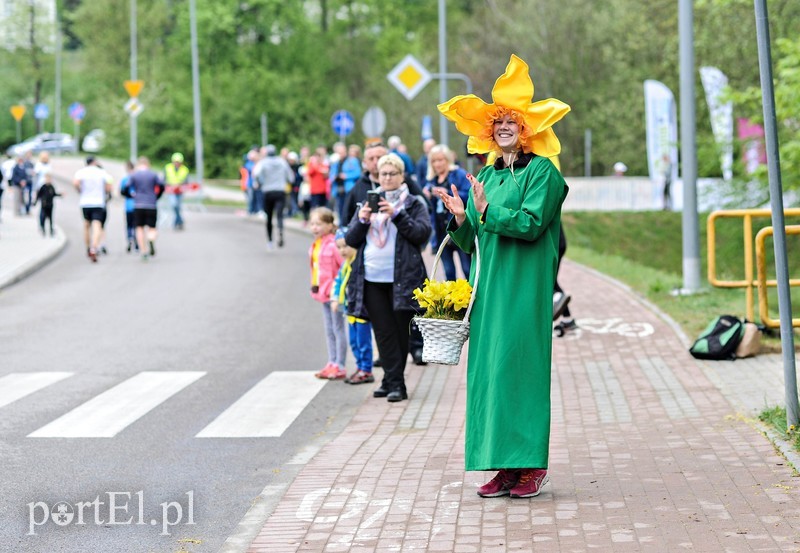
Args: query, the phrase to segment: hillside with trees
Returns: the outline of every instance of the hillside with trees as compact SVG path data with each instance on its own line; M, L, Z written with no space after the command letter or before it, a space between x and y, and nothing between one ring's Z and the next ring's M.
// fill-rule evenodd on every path
M435 0L406 0L402 2L339 0L199 0L197 4L206 176L235 178L241 154L260 140L260 114L268 114L270 142L294 148L336 141L329 122L334 111L345 108L356 116L357 130L348 140L362 143L361 118L369 106L380 106L387 115L387 134L401 135L415 156L419 153L422 117L432 116L437 138L439 85L434 81L409 102L387 81L386 74L407 54L412 54L432 72L438 72L438 12ZM499 76L512 52L530 63L538 100L552 95L570 104L573 112L555 127L563 145L562 164L565 174L583 174L584 131L593 130L592 172L597 175L609 174L612 163L623 159L632 175L646 174L643 80L654 79L664 82L679 97L678 2L673 0L447 0L448 72L468 74L478 95L488 100L495 77ZM65 107L78 100L88 108L82 129L103 128L109 138L104 155L127 156L129 132L123 83L130 75L129 3L115 0L61 0L56 4L64 33L62 67L62 131L74 131ZM138 121L139 152L162 161L174 150L182 150L191 160L193 145L189 11L187 0L138 0L138 77L146 83L140 98L145 108ZM739 94L733 116L760 120L759 81L754 12L752 0L695 0L696 66L716 66L729 77L731 89ZM29 15L36 3L18 2L15 24L29 43L0 52L3 104L45 102L54 107L55 69L52 29ZM797 75L800 68L800 1L774 0L769 5L775 66L782 149L790 176L783 179L786 187L796 186L800 148ZM699 75L695 87L700 176L719 176L720 170ZM9 114L0 128L0 144L7 146L15 141L15 124ZM37 132L30 114L23 120L23 137ZM449 81L449 96L465 92L463 81ZM450 145L463 152L464 140L452 128ZM53 130L52 115L44 130Z

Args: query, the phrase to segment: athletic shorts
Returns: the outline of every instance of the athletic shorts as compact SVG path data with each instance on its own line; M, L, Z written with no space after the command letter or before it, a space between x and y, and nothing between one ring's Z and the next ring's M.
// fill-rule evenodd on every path
M107 213L105 208L99 207L86 207L82 208L84 220L88 222L99 221L102 225L105 221Z
M152 228L156 228L157 218L157 208L136 208L134 211L134 222L136 227L142 227L146 226Z

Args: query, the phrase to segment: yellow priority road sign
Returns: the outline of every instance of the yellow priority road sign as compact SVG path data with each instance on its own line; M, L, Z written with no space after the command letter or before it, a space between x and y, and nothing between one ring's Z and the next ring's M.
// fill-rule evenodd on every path
M10 107L10 111L15 120L19 122L23 117L26 111L26 107L23 105L14 105Z
M136 98L140 93L144 85L144 81L140 80L124 80L124 86L126 90L131 98Z
M394 67L387 76L388 80L409 100L413 99L431 80L432 76L421 63L413 55L409 54Z

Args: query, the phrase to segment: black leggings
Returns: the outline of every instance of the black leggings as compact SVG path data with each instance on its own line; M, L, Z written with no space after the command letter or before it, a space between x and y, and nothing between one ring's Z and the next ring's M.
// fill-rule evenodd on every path
M414 314L413 311L396 311L393 306L393 283L376 283L365 281L364 288L364 300L373 328L380 357L383 363L384 377L381 387L386 390L406 392L404 373L408 355L409 327Z
M560 268L561 261L566 251L567 247L567 243L565 235L563 229L562 225L560 229L559 246L559 252L557 266L555 285L554 288L555 292L560 292L563 294L564 292L558 282L558 272ZM565 318L570 318L571 314L568 305L564 310L562 314Z
M282 238L284 229L283 220L284 205L286 196L284 191L269 191L264 194L264 210L266 214L266 229L268 241L272 243L273 231L273 214L277 211L277 223L279 234Z
M40 210L40 215L39 220L42 233L46 232L45 231L45 222L49 220L50 233L54 235L53 222L53 206L46 207L42 206Z

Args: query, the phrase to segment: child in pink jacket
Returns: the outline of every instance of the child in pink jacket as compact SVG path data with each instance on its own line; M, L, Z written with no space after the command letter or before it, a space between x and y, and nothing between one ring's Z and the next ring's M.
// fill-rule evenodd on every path
M320 207L313 210L310 215L309 228L315 239L309 251L311 271L311 297L323 305L323 319L326 335L328 355L328 364L314 375L321 379L337 380L346 378L345 359L348 346L345 329L344 312L331 309L330 298L334 281L343 262L335 243L334 213L328 208Z

